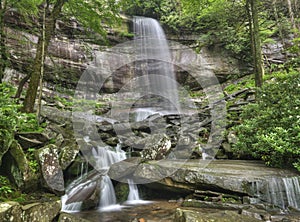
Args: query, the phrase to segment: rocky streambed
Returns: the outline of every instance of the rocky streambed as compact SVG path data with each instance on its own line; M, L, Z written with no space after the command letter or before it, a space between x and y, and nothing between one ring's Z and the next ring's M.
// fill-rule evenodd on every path
M203 107L195 113L181 115L175 114L161 115L157 113L144 118L138 122L131 122L130 125L106 117L88 114L79 116L76 120L77 128L89 136L89 140L76 140L72 126L72 112L62 105L58 108L48 105L44 105L42 114L47 126L43 133L38 134L28 133L16 135L19 145L8 151L3 161L11 175L16 176L17 185L28 192L42 186L48 192L52 192L59 196L63 195L66 185L80 176L82 169L89 172L93 167L93 163L87 164L82 154L84 150L80 146L81 141L87 148L97 147L100 143L112 148L121 143L121 148L127 153L131 153L131 158L112 165L109 172L116 189L129 177L138 183L140 188L149 191L144 199L165 199L161 202L127 208L123 208L121 212L113 212L101 213L95 209L99 203L99 189L91 193L88 206L85 211L75 214L61 213L61 201L47 198L33 203L21 203L11 202L0 204L0 221L76 221L92 220L138 221L139 217L150 221L245 221L299 221L299 205L300 201L299 174L293 171L266 167L263 163L256 161L228 160L232 155L231 145L235 139L234 134L230 133L223 139L221 144L206 145L212 124L211 117L211 111L209 107ZM243 104L252 101L253 92L249 90L242 90L235 94L225 97L225 101L230 102L228 112L239 112ZM29 170L27 158L24 152L29 147L36 149L36 155L41 171L35 174ZM208 152L214 149L216 145L221 145L214 158L200 159L204 151ZM101 180L101 173L97 174L97 179ZM217 135L212 133L211 137Z

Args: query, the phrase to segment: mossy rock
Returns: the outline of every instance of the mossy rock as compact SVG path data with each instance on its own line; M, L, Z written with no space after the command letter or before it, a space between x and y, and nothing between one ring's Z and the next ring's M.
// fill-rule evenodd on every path
M126 201L129 193L129 188L128 184L124 183L118 183L115 188L115 194L118 202L122 202Z

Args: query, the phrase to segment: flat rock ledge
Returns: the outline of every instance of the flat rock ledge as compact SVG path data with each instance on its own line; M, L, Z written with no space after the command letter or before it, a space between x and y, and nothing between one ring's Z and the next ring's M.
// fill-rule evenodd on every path
M154 185L159 189L178 189L188 191L192 193L196 190L209 190L224 193L234 194L241 197L246 196L257 197L257 192L260 191L260 198L264 199L264 192L267 196L269 189L273 182L277 182L281 185L283 179L292 178L299 181L300 177L299 173L294 171L283 169L273 168L265 166L263 162L255 161L227 160L190 160L186 161L180 160L160 160L158 161L152 161L136 163L120 162L112 166L109 173L112 178L121 180L125 177L131 177L137 183Z

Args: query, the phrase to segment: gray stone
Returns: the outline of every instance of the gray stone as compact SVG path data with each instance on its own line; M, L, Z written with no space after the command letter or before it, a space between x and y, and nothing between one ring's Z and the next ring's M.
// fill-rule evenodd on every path
M138 157L131 157L133 158L128 158L122 161L116 163L112 165L111 166L109 170L108 175L113 179L124 183L128 183L128 178L133 177L133 175L138 166L142 161L142 159Z
M148 138L147 139L144 150L141 153L141 158L145 160L156 160L165 159L171 150L171 140L165 135L157 134L153 134L155 135L152 135Z
M174 222L226 222L259 222L260 220L243 215L238 214L236 211L230 211L210 210L199 210L185 209L177 208L175 214Z
M59 217L58 220L58 222L89 222L89 220L84 219L79 217L79 216L63 212L62 212Z
M41 172L43 176L44 182L44 186L52 191L56 191L60 192L64 191L64 181L62 169L59 162L58 152L58 148L53 144L50 144L38 150L38 157L39 163L41 167Z
M222 145L223 148L226 153L232 153L232 148L230 144L226 142L225 141Z
M187 161L181 160L162 160L158 161L149 161L146 163L139 164L133 175L136 181L151 181L160 184L160 189L166 189L171 187L178 188L182 188L187 190L204 189L210 189L216 191L230 193L234 193L239 196L255 196L257 192L260 192L260 199L268 195L269 190L262 187L266 187L270 181L270 178L281 180L280 178L293 178L299 176L296 172L283 169L271 168L264 165L264 163L256 161L219 160L191 160ZM259 182L262 183L261 190L257 191L252 187Z
M11 201L9 202L4 202L0 203L0 221L5 222L23 222L22 218L19 216L22 215L22 211L21 206L20 204L16 202L11 202Z
M61 168L64 170L75 160L78 153L79 153L79 149L78 145L74 142L67 145L62 148L59 155L59 160Z
M59 201L48 201L50 202L36 203L25 205L23 205L23 206L18 203L14 202L8 202L0 203L0 221L3 222L52 222L54 219L59 213L61 209L61 202Z
M22 147L24 149L39 147L41 147L46 144L49 140L48 136L42 133L32 132L21 132L23 133L18 133L16 134L16 138L19 143Z
M231 132L228 133L227 139L230 144L236 144L237 142L237 137L235 133L231 131Z
M59 110L58 108L47 106L43 106L41 111L41 115L46 118L50 121L57 124L65 124L69 122L69 123L71 122L71 118L72 114L71 111L65 110Z
M50 201L52 202L35 203L22 206L22 212L23 210L22 216L23 222L52 222L54 219L59 213L61 209L61 202L59 201Z
M82 205L82 209L89 209L94 208L99 205L100 195L100 188L99 184L101 181L102 177L104 174L104 172L96 171L97 170L92 170L87 174L80 178L74 181L70 189L67 189L66 194L67 195L65 204L67 205L72 203L79 202L83 202Z

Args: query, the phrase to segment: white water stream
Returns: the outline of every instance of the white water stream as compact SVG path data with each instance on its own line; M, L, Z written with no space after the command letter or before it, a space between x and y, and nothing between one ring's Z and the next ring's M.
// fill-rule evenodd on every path
M114 150L110 147L99 147L93 148L92 153L96 162L96 168L103 172L107 172L110 166L113 164L126 159L126 153L122 150L119 144ZM102 175L100 181L100 193L99 210L102 211L120 210L123 207L117 203L114 187L112 181L108 175ZM66 195L62 196L62 204L63 202L62 210L68 212L75 212L80 211L82 202L78 202L67 204L66 205L66 201L75 194L86 190L92 189L97 181L88 180L84 182L80 183L80 180L85 177L82 176L70 184L66 191ZM141 203L138 191L137 185L133 183L133 181L129 179L129 194L128 198L129 204Z
M265 181L258 181L252 184L253 191L255 196L261 200L270 203L283 209L287 209L289 207L296 208L294 209L300 210L300 177L290 177L288 178L271 178Z

